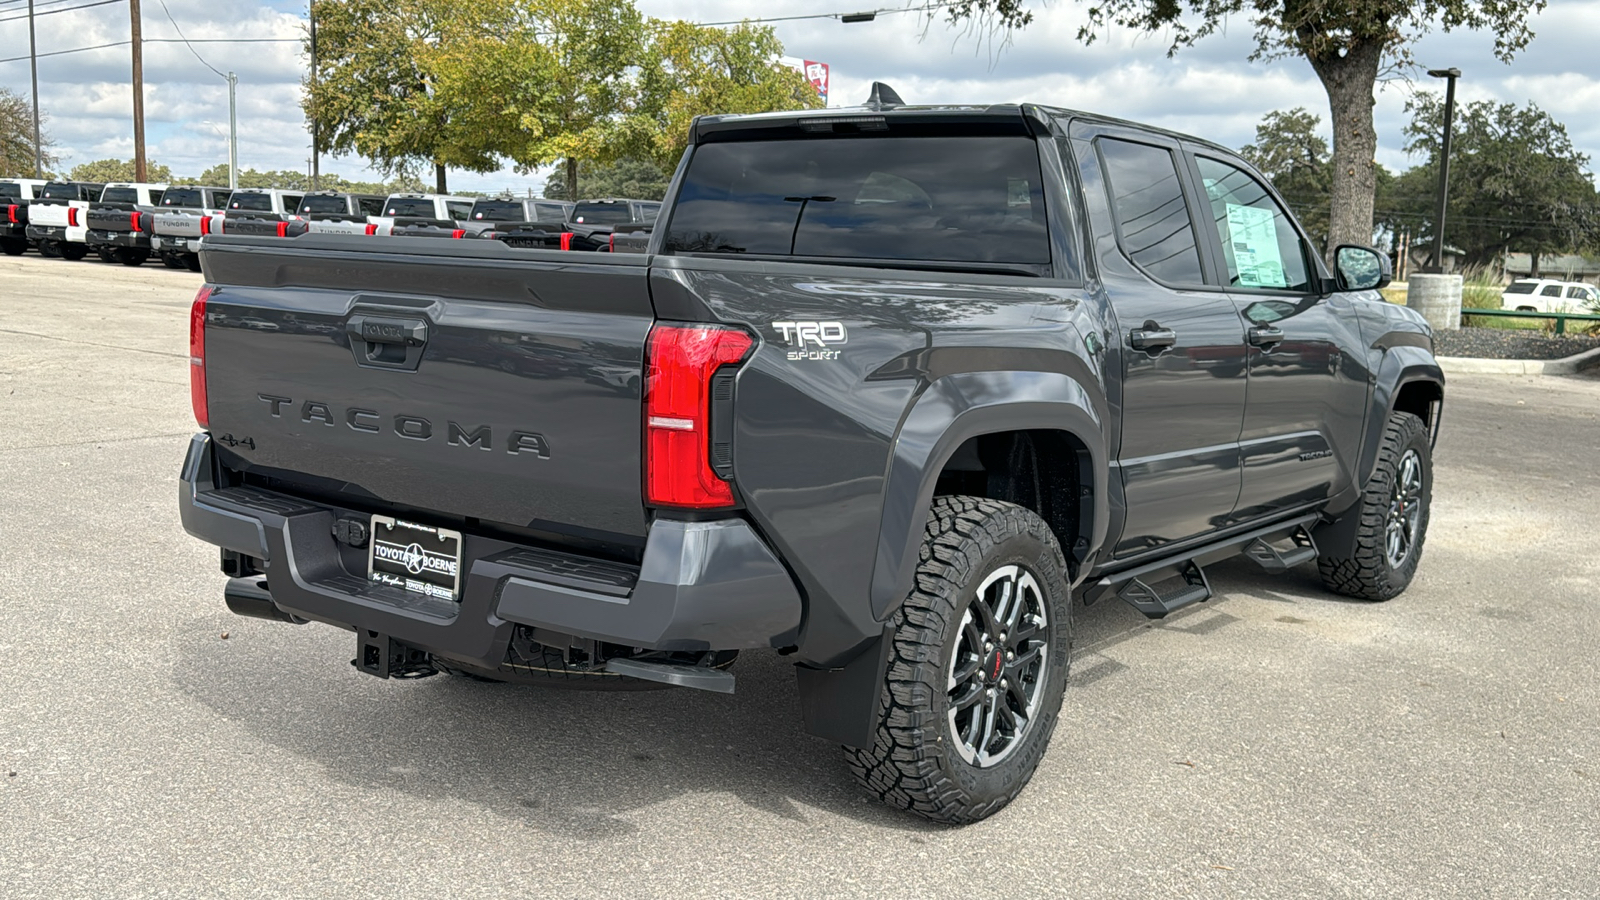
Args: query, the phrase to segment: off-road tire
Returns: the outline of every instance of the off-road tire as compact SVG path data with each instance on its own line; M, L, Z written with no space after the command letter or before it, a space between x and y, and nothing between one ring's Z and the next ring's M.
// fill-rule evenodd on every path
M1331 591L1355 598L1376 601L1388 600L1402 593L1412 580L1423 550L1430 513L1432 480L1430 440L1426 425L1414 414L1395 412L1389 416L1373 473L1369 478L1359 504L1349 514L1359 516L1355 553L1347 558L1324 556L1318 560L1319 571L1325 586ZM1414 452L1420 462L1421 478L1419 521L1407 554L1399 567L1392 564L1386 547L1387 531L1401 460L1410 452Z
M59 254L63 259L70 261L82 261L88 254L88 249L85 245L71 242L60 242L57 246Z
M113 258L116 262L128 267L140 267L148 260L150 254L147 250L127 248L119 248L113 253Z
M0 242L0 251L9 256L19 256L24 254L28 247L27 241L20 239L8 239Z
M184 264L191 272L202 272L202 267L200 261L197 255L192 254L184 257Z
M1056 723L1070 664L1070 590L1067 568L1055 535L1037 515L1016 504L965 496L943 496L932 502L911 593L894 614L893 644L880 701L880 716L873 745L864 749L845 748L848 766L864 788L883 802L937 822L959 825L979 821L1003 808L1023 790L1043 756ZM949 714L952 657L961 637L963 618L985 576L1013 564L1033 575L1047 613L1047 627L1041 638L1046 651L1038 679L1036 708L1011 751L987 768L968 762L957 748Z

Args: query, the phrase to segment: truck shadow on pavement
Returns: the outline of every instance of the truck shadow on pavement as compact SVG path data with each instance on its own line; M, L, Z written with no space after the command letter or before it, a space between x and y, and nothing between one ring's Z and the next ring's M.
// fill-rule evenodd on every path
M412 681L381 681L363 676L344 663L353 648L347 633L315 625L298 627L227 618L230 640L219 640L216 615L188 622L175 642L173 677L180 689L244 735L243 745L271 747L319 767L329 777L368 793L400 792L423 801L466 801L553 835L590 840L622 838L640 832L628 813L693 795L730 794L746 807L802 827L814 821L813 810L903 831L922 832L940 828L870 801L854 784L836 746L803 733L791 664L770 652L748 653L737 662L738 692L730 696L678 689L600 692L477 682L443 675ZM1154 623L1115 599L1075 611L1075 660L1069 695L1131 668L1103 652L1159 628L1204 636L1241 620L1225 611L1230 590L1278 599L1279 589L1320 596L1315 573L1267 577L1251 566L1224 566L1213 599ZM314 776L289 759L265 763L298 782Z

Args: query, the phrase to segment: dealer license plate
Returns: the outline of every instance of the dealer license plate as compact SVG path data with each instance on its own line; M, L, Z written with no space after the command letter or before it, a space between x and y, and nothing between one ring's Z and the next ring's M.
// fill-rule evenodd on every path
M459 595L461 543L461 533L374 514L371 521L371 535L369 555L369 577L372 582L440 599L457 600Z

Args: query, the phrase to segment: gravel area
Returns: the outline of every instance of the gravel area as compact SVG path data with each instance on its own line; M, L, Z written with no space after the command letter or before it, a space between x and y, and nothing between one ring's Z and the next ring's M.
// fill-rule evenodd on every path
M1560 359L1600 347L1600 335L1565 335L1559 336L1489 328L1463 328L1456 331L1434 332L1435 352L1441 356L1481 358L1486 359L1517 359L1550 360Z

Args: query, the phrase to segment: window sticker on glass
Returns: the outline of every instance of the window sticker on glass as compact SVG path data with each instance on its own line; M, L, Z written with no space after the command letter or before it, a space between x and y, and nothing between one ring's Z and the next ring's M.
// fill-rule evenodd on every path
M1239 204L1226 203L1228 234L1231 239L1231 254L1236 262L1238 283L1245 286L1283 288L1288 286L1276 232L1273 211Z

